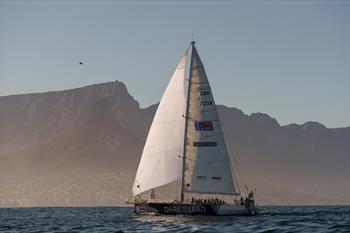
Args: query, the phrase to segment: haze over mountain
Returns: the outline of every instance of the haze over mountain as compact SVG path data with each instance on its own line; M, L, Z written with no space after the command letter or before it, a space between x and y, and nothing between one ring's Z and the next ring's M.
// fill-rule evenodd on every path
M0 166L0 206L89 205L109 205L122 204L129 196L132 183L150 125L157 107L157 104L141 109L139 105L128 92L126 87L122 82L115 81L70 90L0 97ZM307 122L302 125L292 124L285 126L280 126L277 120L264 113L244 114L241 110L218 105L218 108L229 150L239 164L239 177L241 182L257 189L258 202L264 204L350 204L350 167L350 127L329 129L317 122Z

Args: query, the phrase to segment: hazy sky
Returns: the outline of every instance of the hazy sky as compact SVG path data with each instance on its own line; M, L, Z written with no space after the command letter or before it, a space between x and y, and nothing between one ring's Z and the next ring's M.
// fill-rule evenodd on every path
M1 68L1 95L17 94L67 89L97 83L119 80L126 84L131 94L144 107L159 101L172 73L194 34L198 50L206 69L213 91L216 103L239 108L248 114L255 112L264 112L275 118L283 125L294 122L299 124L311 120L318 121L329 127L349 126L350 122L350 77L349 41L350 1L204 1L180 1L176 2L146 1L131 2L121 1L1 1ZM78 61L83 61L84 65L80 66Z

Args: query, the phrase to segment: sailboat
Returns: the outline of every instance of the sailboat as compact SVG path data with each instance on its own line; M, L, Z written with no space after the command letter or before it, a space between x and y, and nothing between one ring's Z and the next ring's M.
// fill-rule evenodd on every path
M168 85L160 102L149 131L132 189L134 209L135 213L175 215L179 214L190 215L254 215L257 213L252 190L245 199L239 191L238 185L234 181L233 172L216 106L204 67L195 46L195 41L192 41L179 63ZM180 183L179 199L168 201L155 199L155 189L175 182ZM234 202L230 203L222 198L223 197L233 197ZM140 197L147 192L150 193L150 198L146 199ZM206 198L199 198L202 194Z

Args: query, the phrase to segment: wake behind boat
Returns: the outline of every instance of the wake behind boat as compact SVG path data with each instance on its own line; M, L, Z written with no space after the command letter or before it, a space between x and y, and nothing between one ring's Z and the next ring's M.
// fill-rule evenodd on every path
M210 215L253 215L257 214L252 190L245 198L241 193L239 187L227 150L221 125L208 80L202 63L194 44L193 40L178 65L165 91L153 120L144 148L133 186L132 191L134 198L135 213L171 214ZM165 201L156 198L155 189L179 181L180 183L179 200ZM143 197L149 193L149 197Z

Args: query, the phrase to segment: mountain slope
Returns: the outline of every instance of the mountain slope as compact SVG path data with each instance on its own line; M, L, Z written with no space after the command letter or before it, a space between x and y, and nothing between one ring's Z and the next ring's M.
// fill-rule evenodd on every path
M9 176L14 173L18 177L22 174L25 178L29 175L41 175L77 171L102 172L108 172L117 170L134 169L140 157L140 153L142 149L143 142L131 133L119 126L118 122L112 113L110 105L107 100L99 100L93 106L90 112L83 117L82 123L75 127L66 130L55 136L34 145L34 146L4 155L2 162L6 164L3 171Z

